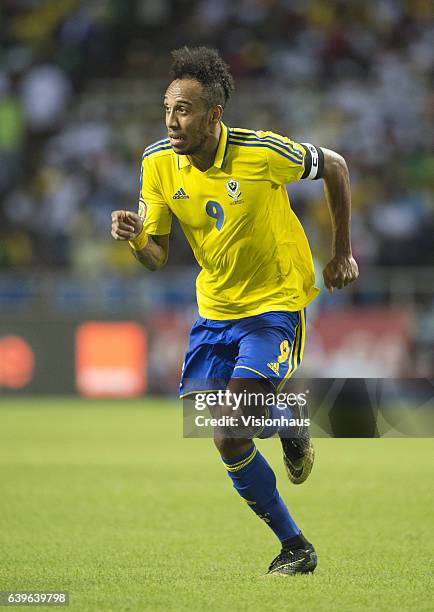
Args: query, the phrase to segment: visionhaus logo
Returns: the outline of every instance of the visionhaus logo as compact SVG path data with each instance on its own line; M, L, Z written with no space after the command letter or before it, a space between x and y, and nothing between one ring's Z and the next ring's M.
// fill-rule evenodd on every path
M312 437L361 438L393 437L434 438L434 397L432 380L420 378L384 379L363 378L347 379L307 379L295 378L290 381L286 381L281 393L232 393L228 390L209 392L196 392L184 395L184 436L189 437L213 437L213 426L226 425L230 429L236 425L238 431L259 422L261 426L270 418L290 418L289 427L296 425L295 436L292 431L290 437L296 437L308 426ZM203 381L189 381L190 389L217 388L226 381L212 381L216 385L204 387ZM239 419L238 423L226 421L204 421L208 417L214 419L221 417Z
M308 391L297 393L256 393L244 391L239 393L232 392L228 389L213 392L197 393L194 398L194 427L201 429L218 427L227 428L234 436L251 437L269 427L290 431L295 435L300 431L310 426L310 420L305 409ZM207 408L210 413L203 413Z
M289 418L283 415L276 417L259 416L247 415L242 414L238 417L231 415L224 415L217 417L210 417L200 414L195 417L195 425L198 427L227 427L236 428L240 426L247 428L263 428L267 427L290 428L296 427L301 428L310 426L310 418Z

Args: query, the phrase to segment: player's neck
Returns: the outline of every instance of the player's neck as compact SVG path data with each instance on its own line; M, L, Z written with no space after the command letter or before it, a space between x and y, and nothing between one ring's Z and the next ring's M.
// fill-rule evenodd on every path
M216 153L218 146L221 133L221 125L219 122L216 127L215 133L209 136L202 150L192 155L188 156L193 166L195 166L200 171L204 172L210 168L214 163Z

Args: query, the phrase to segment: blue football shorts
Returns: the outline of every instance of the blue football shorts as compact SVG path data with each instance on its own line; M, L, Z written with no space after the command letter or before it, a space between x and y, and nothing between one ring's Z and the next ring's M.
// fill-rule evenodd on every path
M305 343L306 315L305 309L297 312L277 311L244 318L220 321L200 318L194 323L191 331L188 350L185 356L181 378L180 393L181 398L197 392L214 391L226 388L230 378L241 378L265 379L271 382L277 392L281 391L285 382L294 372L301 363Z

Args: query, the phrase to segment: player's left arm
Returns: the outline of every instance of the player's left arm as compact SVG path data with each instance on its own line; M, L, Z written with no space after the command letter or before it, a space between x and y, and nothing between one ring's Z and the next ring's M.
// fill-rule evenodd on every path
M268 144L264 149L267 156L269 177L271 181L277 184L284 184L299 180L309 180L324 179L325 195L332 221L332 257L323 271L325 286L331 293L335 287L340 289L347 285L358 277L358 267L352 255L350 232L351 208L351 197L349 175L347 165L343 157L334 151L307 143L298 143L290 139L271 132L256 132Z
M331 150L321 147L324 157L324 165L322 174L325 196L332 220L332 257L323 270L323 277L326 288L331 292L336 288L341 289L358 278L359 273L357 264L352 255L350 226L351 218L351 196L349 174L346 162L341 155Z

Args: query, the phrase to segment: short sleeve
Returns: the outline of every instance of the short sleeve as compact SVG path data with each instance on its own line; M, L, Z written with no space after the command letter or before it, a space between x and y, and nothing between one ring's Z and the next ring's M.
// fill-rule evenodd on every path
M144 221L144 228L145 232L151 235L166 235L170 233L172 220L172 213L164 199L160 188L157 174L153 165L146 157L143 157L140 176L140 189L138 213Z
M324 164L324 156L321 148L307 143L300 143L293 141L287 137L281 136L272 132L265 132L266 135L264 139L267 143L267 154L269 169L270 179L277 184L284 184L304 179L317 179L322 177Z

